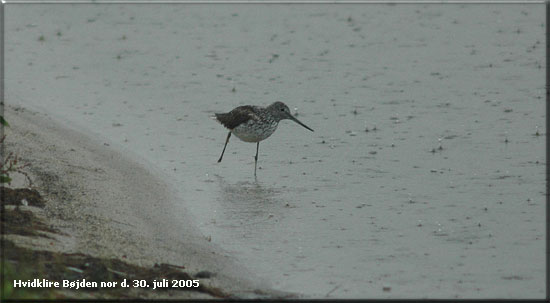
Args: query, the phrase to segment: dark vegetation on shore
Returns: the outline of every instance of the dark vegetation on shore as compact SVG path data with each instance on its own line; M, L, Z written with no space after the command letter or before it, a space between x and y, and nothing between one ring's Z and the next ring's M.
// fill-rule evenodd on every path
M4 236L10 234L28 237L40 237L55 242L56 235L64 235L48 224L33 212L33 208L42 208L47 204L36 189L14 189L0 187L0 197L2 244L2 299L52 299L75 298L111 298L116 299L139 298L155 298L153 292L161 294L165 297L178 297L178 293L191 291L204 293L219 298L228 297L221 290L201 284L198 288L162 288L152 289L152 281L165 279L172 280L192 280L199 277L193 277L182 270L186 267L167 264L156 264L152 267L148 268L130 264L122 260L113 258L101 258L82 253L63 253L41 250L35 250L19 246ZM34 279L46 279L50 281L58 281L67 280L74 281L81 280L101 282L117 281L119 285L123 279L132 280L146 280L149 284L149 288L120 287L106 288L83 288L77 289L61 288L13 288L13 280L20 280L25 281ZM200 277L202 283L205 277Z
M185 267L161 263L149 268L131 264L119 259L98 257L83 253L66 253L28 248L17 244L11 239L6 239L7 234L27 238L24 240L39 239L48 241L53 247L58 237L70 237L49 224L40 212L46 205L46 201L34 185L26 170L31 164L21 160L18 154L13 152L5 153L5 139L4 128L10 126L0 113L0 143L1 147L0 176L0 219L1 253L1 301L8 299L92 299L99 298L106 299L159 298L182 297L182 292L196 292L203 293L215 298L229 297L217 288L205 286L202 282L210 276L198 273L194 278L184 271ZM88 287L79 289L59 287L13 287L14 280L33 281L34 279L45 280L62 284L62 280L96 282L117 282L118 286L125 278L131 286L133 280L146 281L150 287ZM153 290L152 281L171 280L195 280L200 279L201 283L195 288L185 288L180 284L178 288L162 287ZM29 187L13 189L2 185L11 183L13 174L23 174ZM54 182L59 178L44 172L34 171L46 185ZM66 192L62 189L49 194L67 196Z

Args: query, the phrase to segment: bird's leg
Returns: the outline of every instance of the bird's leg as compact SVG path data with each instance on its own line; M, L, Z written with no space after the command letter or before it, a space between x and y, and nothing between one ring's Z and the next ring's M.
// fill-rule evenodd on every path
M259 146L259 142L257 142L257 149L255 157L255 169L254 174L256 177L256 170L257 166L258 154Z
M226 147L231 136L231 132L229 132L227 136L225 144L221 155L218 161L217 161L218 163L222 161L222 158L224 154Z

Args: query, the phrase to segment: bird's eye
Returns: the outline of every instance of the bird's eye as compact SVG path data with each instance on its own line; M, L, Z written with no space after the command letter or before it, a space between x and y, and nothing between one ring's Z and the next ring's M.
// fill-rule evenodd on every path
M284 108L280 108L282 109L280 110L284 112L286 110Z

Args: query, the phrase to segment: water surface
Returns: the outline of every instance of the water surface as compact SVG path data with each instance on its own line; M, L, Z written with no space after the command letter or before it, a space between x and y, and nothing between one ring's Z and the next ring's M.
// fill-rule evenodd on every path
M542 298L545 294L544 172L545 158L544 54L545 32L543 4L483 5L394 5L364 4L350 5L11 5L6 6L6 103L36 108L70 125L100 136L113 146L164 171L167 181L180 191L181 212L191 212L204 234L258 275L271 281L274 288L318 298ZM255 145L231 138L222 163L217 163L227 131L208 116L245 104L266 105L278 100L285 101L300 120L315 130L313 134L291 121L282 121L276 133L260 145L258 178L253 176Z

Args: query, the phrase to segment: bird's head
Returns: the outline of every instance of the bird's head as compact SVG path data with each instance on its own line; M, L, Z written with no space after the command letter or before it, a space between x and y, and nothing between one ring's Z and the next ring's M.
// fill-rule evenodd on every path
M277 120L278 121L285 119L288 119L293 121L299 124L307 129L311 131L313 131L313 130L301 122L293 116L292 116L288 107L286 104L280 101L277 101L268 106L268 109Z

